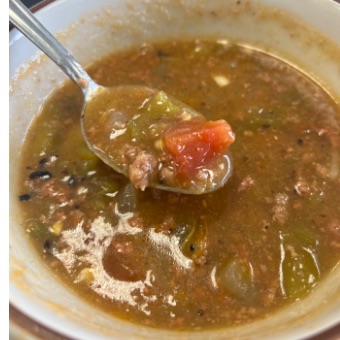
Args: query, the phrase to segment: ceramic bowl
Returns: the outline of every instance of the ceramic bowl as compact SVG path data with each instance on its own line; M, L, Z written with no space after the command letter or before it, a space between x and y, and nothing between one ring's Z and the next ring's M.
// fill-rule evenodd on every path
M331 0L251 0L137 0L63 0L47 2L35 15L57 36L69 49L84 67L103 55L145 42L182 38L225 38L256 46L287 60L313 77L329 91L336 101L340 104L340 4ZM60 70L15 29L10 32L9 52L10 56L10 165L10 304L31 318L33 324L43 325L63 336L80 339L227 339L304 339L324 332L340 322L340 268L335 269L315 290L310 296L264 319L245 326L197 333L168 331L152 329L113 318L80 299L64 286L41 262L34 251L21 225L17 188L18 165L22 143L29 124L48 94L67 78Z

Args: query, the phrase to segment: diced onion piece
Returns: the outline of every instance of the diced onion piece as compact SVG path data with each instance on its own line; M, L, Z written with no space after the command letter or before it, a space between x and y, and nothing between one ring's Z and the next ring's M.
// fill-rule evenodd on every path
M225 289L228 294L237 299L242 300L249 300L253 299L255 293L253 269L251 264L242 262L239 258L232 259L228 259L221 267L217 269L216 276L217 281L219 286Z
M227 86L230 82L230 81L226 76L222 75L212 75L212 77L218 86L223 87Z

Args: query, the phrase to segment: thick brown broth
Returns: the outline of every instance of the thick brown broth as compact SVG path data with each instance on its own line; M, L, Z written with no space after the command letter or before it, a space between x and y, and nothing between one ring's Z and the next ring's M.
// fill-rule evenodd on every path
M237 139L230 149L235 173L223 188L213 193L197 196L177 194L153 189L138 192L126 179L105 165L88 150L83 140L79 123L82 99L78 89L70 82L56 90L46 102L41 113L30 128L23 150L21 185L19 196L22 205L23 225L44 262L82 298L113 315L152 327L193 330L226 327L262 318L307 295L340 261L339 151L340 141L340 108L325 91L309 78L284 62L265 53L223 41L215 42L200 41L184 42L180 41L154 45L146 44L137 49L110 56L94 64L88 71L97 82L106 85L143 84L160 89L191 106L210 120L225 119L231 124Z

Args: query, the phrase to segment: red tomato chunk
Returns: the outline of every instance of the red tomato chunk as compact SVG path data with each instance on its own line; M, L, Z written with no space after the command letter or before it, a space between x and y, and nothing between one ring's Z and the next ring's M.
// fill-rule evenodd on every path
M179 172L185 175L190 175L197 167L202 166L208 163L218 154L224 152L235 140L235 136L229 124L224 120L219 120L217 121L209 121L205 122L199 121L190 121L182 123L181 125L167 131L164 136L165 145L168 151L174 158L179 168Z

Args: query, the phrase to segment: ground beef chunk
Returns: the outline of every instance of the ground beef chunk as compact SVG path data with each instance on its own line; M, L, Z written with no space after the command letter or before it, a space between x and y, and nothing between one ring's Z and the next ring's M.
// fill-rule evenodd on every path
M238 192L241 192L246 190L254 185L255 183L254 179L250 176L248 175L243 179L238 187Z
M128 170L129 177L133 185L137 188L144 190L148 186L150 179L157 169L156 170L157 162L154 156L145 152L139 152L133 162L129 166L129 172Z
M286 221L288 218L288 214L286 204L287 206L288 200L288 195L284 193L277 193L274 198L275 204L273 208L273 220L278 222L279 224L283 225Z
M175 174L175 170L174 169L167 166L160 168L160 180L162 183L166 183L171 185L172 184L174 183Z

